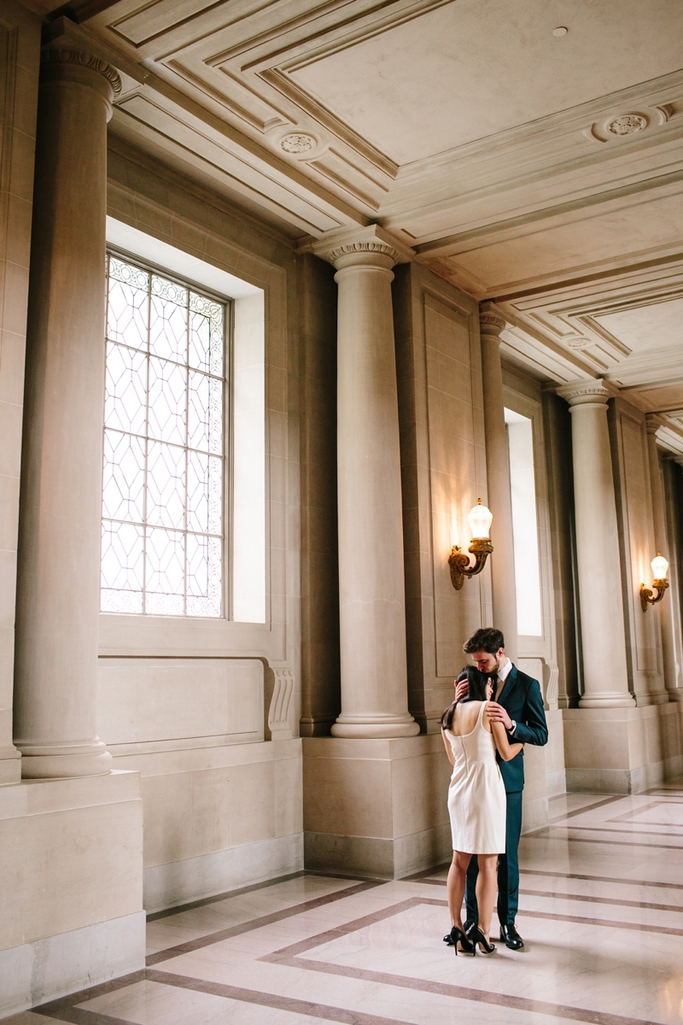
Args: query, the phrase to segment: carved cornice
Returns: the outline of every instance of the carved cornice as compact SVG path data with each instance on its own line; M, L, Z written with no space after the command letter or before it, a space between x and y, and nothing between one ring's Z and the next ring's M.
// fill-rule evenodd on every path
M121 91L122 85L121 79L117 71L105 61L85 51L77 50L71 48L47 46L41 50L40 60L43 65L73 64L93 70L105 78L111 87L114 95L118 95Z
M557 394L569 402L570 406L591 404L596 405L605 405L608 399L613 396L614 391L607 386L602 379L591 379L572 382L557 389Z

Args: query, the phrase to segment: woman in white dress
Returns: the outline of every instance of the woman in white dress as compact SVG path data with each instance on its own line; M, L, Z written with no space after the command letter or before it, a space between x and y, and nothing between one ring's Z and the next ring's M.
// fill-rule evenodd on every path
M452 703L442 716L441 727L447 755L453 768L449 788L448 807L451 824L453 855L447 882L448 902L452 925L451 935L456 955L459 951L474 954L478 945L481 953L491 953L496 948L490 941L490 929L497 887L496 871L498 855L505 852L506 800L504 785L496 759L496 751L508 762L522 749L522 743L510 744L503 723L490 722L486 714L486 707L492 696L492 680L473 666L464 668L457 681L468 679L468 693L460 701ZM473 854L478 856L479 871L476 887L479 919L465 936L461 914L467 869Z

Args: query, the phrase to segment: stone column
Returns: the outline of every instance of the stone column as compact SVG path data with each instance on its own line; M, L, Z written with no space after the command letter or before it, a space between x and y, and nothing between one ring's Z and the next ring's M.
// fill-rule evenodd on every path
M653 414L647 414L646 420L655 548L671 562L671 554L666 523L666 502L656 440L656 433L662 421ZM675 647L672 617L672 601L668 591L663 600L651 609L659 618L661 633L663 660L664 679L670 700L679 701L683 700L683 693L677 685L678 677L678 668L675 653ZM651 580L646 580L647 587L651 584Z
M420 729L408 711L402 510L397 387L391 288L394 264L410 257L412 251L374 225L313 246L313 251L335 265L338 288L338 505L341 674L342 711L332 729L333 736L351 738L384 738L412 736Z
M632 707L634 700L628 689L621 567L613 473L607 417L607 401L611 393L600 379L576 382L558 389L558 393L569 402L572 419L572 439L577 560L583 665L584 693L579 705L585 708Z
M100 561L103 391L104 387L104 264L105 248L107 123L111 115L111 102L121 83L115 70L100 59L76 49L55 45L43 51L39 106L29 309L20 521L16 636L15 713L15 743L22 753L22 774L29 778L82 776L109 772L112 758L97 736L95 713Z
M516 593L508 444L504 412L503 383L500 353L500 333L505 328L506 322L493 303L487 302L480 305L480 324L488 496L488 502L493 518L490 536L495 550L489 561L492 579L493 625L503 631L506 644L506 654L515 662L518 652Z

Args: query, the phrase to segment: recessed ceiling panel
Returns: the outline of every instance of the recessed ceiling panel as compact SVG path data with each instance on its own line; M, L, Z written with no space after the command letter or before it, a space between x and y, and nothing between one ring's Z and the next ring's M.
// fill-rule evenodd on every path
M683 355L683 298L621 311L606 315L595 316L594 319L627 346L634 353L678 347Z
M589 208L577 220L550 228L540 222L535 230L507 240L487 245L484 239L469 250L450 257L448 262L456 268L460 268L480 282L486 294L499 296L562 276L567 279L595 272L598 268L662 257L678 247L683 236L683 195L679 194L656 199L651 197L618 210L602 214Z
M424 158L678 70L682 66L683 4L674 0L548 0L459 0L289 71L299 86L314 96L355 131L400 164ZM556 37L552 31L563 25L569 31Z

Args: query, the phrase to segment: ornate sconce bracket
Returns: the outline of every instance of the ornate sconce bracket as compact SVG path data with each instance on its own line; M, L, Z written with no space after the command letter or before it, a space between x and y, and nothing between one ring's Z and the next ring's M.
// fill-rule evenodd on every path
M489 554L493 553L493 546L488 538L473 538L468 549L468 554L463 552L458 545L454 545L448 560L450 569L451 581L455 590L460 590L463 585L465 578L477 575L483 570ZM474 564L470 565L470 554L474 555L475 559Z
M640 590L640 599L643 612L647 611L648 604L656 604L663 598L665 591L669 585L668 579L654 579L651 586L658 592L654 596L653 590L649 588L643 583L641 583Z

